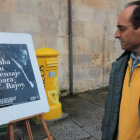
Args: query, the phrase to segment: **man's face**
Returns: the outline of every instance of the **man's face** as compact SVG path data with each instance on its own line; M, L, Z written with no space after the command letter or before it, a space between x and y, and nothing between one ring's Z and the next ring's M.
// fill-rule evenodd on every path
M121 13L118 20L117 25L117 27L120 29L116 31L115 34L115 38L118 38L120 40L121 48L124 50L130 51L137 52L137 51L140 47L140 28L139 28L136 30L133 28L132 23L129 19L133 11L136 7L137 6L132 6L125 8Z
M26 50L20 50L20 53L17 54L17 59L16 60L22 65L27 65L28 55Z

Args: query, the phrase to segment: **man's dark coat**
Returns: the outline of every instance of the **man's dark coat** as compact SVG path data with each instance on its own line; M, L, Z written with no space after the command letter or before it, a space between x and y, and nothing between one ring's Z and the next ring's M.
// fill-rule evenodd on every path
M122 91L123 83L125 75L128 62L130 58L130 52L125 51L113 64L112 62L112 67L110 76L109 87L108 95L105 108L105 112L102 129L102 140L115 140L117 135L118 125L119 114L121 98L122 94Z

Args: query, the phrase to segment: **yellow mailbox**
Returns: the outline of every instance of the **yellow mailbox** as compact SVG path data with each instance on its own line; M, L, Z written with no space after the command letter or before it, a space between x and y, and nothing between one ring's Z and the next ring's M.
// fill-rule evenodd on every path
M57 57L59 54L59 52L53 49L49 48L41 48L37 50L36 49L36 54L39 66L39 67L43 82L47 97L50 109L51 110L47 113L43 115L43 117L45 120L49 120L59 118L62 114L62 107L60 102L59 101L58 81L58 62Z

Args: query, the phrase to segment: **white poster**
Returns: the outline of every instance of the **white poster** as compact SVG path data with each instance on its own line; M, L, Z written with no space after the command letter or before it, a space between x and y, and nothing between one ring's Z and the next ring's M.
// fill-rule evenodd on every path
M0 115L1 113L0 125L4 124L17 119L22 118L40 113L47 112L49 111L49 108L45 91L43 85L35 53L32 40L31 35L27 34L11 33L0 33Z

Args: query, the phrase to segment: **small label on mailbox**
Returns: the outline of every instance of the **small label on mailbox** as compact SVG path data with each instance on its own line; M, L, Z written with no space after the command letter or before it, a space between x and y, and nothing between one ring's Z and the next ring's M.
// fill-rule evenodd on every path
M55 77L55 72L49 72L49 77Z

